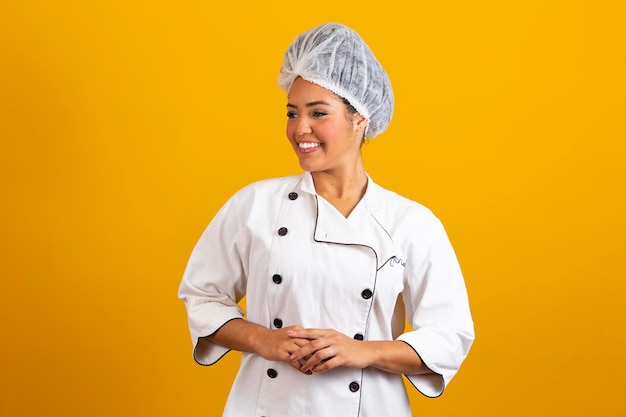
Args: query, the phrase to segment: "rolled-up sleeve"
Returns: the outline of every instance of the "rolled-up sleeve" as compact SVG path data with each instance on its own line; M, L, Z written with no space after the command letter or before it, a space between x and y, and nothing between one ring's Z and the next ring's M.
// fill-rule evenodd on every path
M193 357L199 364L210 365L216 362L229 350L210 342L204 338L213 334L229 320L244 318L244 313L238 304L245 294L246 282L246 263L248 246L245 232L241 227L239 210L234 196L223 206L210 223L195 246L188 261L178 292L179 298L184 301L187 311L189 329L193 345Z
M422 237L410 248L409 263L407 263L405 288L403 295L407 318L412 330L400 335L398 339L410 345L417 353L425 365L432 373L420 375L406 375L410 382L425 396L436 397L442 394L445 388L456 373L467 355L475 337L465 282L456 256L441 222L434 215L419 232Z

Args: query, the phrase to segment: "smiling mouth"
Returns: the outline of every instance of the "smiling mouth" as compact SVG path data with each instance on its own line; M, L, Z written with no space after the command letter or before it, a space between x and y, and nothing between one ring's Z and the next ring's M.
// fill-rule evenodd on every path
M317 148L322 146L321 143L311 142L302 142L297 144L300 149L308 149Z

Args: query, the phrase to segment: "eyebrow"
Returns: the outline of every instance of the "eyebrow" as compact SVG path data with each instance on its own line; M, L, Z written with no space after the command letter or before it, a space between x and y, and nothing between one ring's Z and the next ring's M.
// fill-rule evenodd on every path
M307 103L306 103L305 107L313 107L319 105L329 105L331 104L327 102L322 100L318 100L320 101L315 101ZM287 105L288 108L297 108L297 106L289 103Z

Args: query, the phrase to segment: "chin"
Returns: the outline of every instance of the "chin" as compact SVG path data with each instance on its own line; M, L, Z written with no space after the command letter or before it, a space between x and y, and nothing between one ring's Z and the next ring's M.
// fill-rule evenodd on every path
M301 163L299 164L302 170L309 172L315 172L320 170L319 167L309 164L305 164Z

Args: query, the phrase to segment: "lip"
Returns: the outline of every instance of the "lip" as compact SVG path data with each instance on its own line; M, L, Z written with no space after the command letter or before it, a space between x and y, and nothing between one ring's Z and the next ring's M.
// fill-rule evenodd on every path
M296 145L299 153L304 154L315 152L319 150L320 150L323 145L319 142L309 141L303 141L301 142L296 142ZM300 143L319 144L320 146L313 147L309 148L303 148L299 147Z

